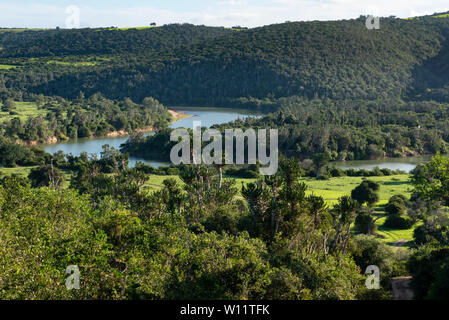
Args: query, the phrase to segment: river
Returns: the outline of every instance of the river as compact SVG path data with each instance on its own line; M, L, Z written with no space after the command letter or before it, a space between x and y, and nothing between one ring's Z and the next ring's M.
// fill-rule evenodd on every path
M381 169L400 170L409 173L419 164L424 163L432 159L430 156L424 156L422 157L398 158L390 158L379 160L368 160L337 162L332 162L331 165L344 170L351 169L359 170L362 169L371 170L377 167Z
M190 116L189 118L182 119L173 123L170 128L193 128L193 121L201 121L202 127L210 127L216 124L221 124L239 119L244 119L250 116L259 116L256 114L244 110L213 108L173 108L171 110L181 112ZM119 149L121 144L125 143L128 139L128 136L117 137L91 138L81 139L50 145L44 145L44 150L48 153L53 154L61 150L66 154L71 154L78 157L81 153L86 152L90 155L95 155L99 157L102 150L102 146L108 144L112 147ZM169 165L170 164L156 161L150 161L135 157L130 157L129 162L129 167L134 167L138 161L142 162L157 168L157 167ZM150 136L151 133L145 134Z
M207 108L170 108L173 110L184 113L191 116L191 117L174 122L170 128L193 128L193 121L201 121L202 127L210 127L216 124L220 124L257 115L248 111L229 109ZM108 144L112 147L119 149L121 144L127 142L128 136L120 136L122 137L89 138L76 140L50 145L45 145L44 148L47 153L53 154L60 150L67 154L71 154L78 156L83 152L100 157L103 145ZM420 163L428 161L431 157L417 157L413 158L409 158L357 161L335 162L330 164L344 170L352 168L355 169L365 169L370 170L376 167L383 168L387 168L391 170L401 170L408 173L416 167ZM134 167L138 161L145 163L157 168L157 167L169 165L169 163L147 160L136 157L130 157L129 162L130 167ZM148 136L153 133L147 133Z

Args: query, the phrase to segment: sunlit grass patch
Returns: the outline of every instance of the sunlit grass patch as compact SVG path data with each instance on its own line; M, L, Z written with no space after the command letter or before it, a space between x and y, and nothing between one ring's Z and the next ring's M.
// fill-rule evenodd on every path
M70 62L71 61L67 61L52 60L45 62L48 64L53 64L70 66L79 67L91 67L96 65L98 63L94 61Z
M34 167L18 167L10 168L0 167L0 176L7 176L18 175L23 177L27 177L28 176L30 172Z
M445 13L447 14L443 14L434 16L434 18L449 18L449 13Z
M0 64L0 70L7 70L12 69L17 67L18 66L12 65L10 65Z
M35 117L40 115L45 116L48 112L49 111L44 109L40 110L39 110L37 105L35 103L31 102L15 102L15 108L12 110L14 114L11 115L9 112L5 112L1 111L2 103L0 103L0 122L1 122L7 119L11 119L17 117L24 121L29 117Z
M409 197L411 193L411 186L408 175L397 175L395 176L371 177L366 178L360 177L345 177L333 178L329 180L319 180L308 178L301 179L302 182L306 183L309 187L308 194L312 194L319 196L321 196L331 205L335 204L339 198L346 195L350 195L352 190L356 188L365 178L376 182L381 185L379 195L380 198L379 205L386 204L393 195L399 194Z

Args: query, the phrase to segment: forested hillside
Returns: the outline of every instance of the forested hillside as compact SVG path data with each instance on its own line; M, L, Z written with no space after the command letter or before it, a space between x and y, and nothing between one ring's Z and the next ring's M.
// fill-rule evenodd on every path
M129 29L119 29L115 28L95 29L58 30L36 31L10 32L0 33L0 38L3 48L0 54L1 57L32 57L53 56L99 54L136 53L144 53L168 50L188 44L193 44L204 40L211 39L231 33L230 29L189 25L191 24L171 24L159 28Z
M387 18L381 19L381 30L368 30L365 25L366 16L353 20L321 22L298 22L273 25L247 30L234 30L183 25L175 25L139 30L98 29L9 32L0 33L0 64L16 66L2 70L0 88L18 90L75 99L82 90L87 96L99 92L113 99L129 97L138 102L149 95L166 104L231 106L235 105L266 106L281 97L293 96L329 98L334 100L392 98L434 99L449 102L447 79L449 19L429 16L410 20Z

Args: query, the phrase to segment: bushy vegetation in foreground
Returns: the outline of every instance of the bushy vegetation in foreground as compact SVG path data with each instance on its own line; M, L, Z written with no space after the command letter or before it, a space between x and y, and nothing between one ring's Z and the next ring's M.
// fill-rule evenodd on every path
M307 185L300 181L301 168L299 161L284 159L277 175L247 182L238 188L235 180L220 177L212 167L180 167L180 180L169 178L162 181L162 187L150 193L144 189L149 176L138 168L126 170L126 159L116 151L105 149L101 159L73 158L66 162L61 158L55 158L48 164L35 167L28 175L3 177L0 181L0 249L0 297L16 299L388 299L390 278L412 273L418 298L442 298L445 287L444 277L446 270L444 246L448 246L447 229L447 213L437 200L446 200L446 194L428 186L426 181L446 184L447 159L439 157L413 173L414 192L411 198L397 195L390 199L385 209L391 215L405 216L422 224L415 231L413 244L419 251L394 250L378 239L376 205L379 200L380 185L376 181L364 179L353 189L350 196L341 196L331 209L322 197L309 192ZM81 272L81 290L69 291L65 288L65 268L70 265L78 265ZM365 288L365 268L374 264L382 268L380 291ZM68 190L59 183L60 171L52 165L73 167ZM441 263L425 267L435 254L443 259Z
M217 175L208 168L183 168L181 176L185 184L182 188L172 179L165 180L163 189L150 194L140 190L144 178L135 170L114 171L112 175L103 173L87 162L72 179L70 190L59 189L54 186L32 189L26 179L10 177L2 180L0 192L1 267L0 276L0 294L1 298L28 299L137 299L141 298L160 299L351 299L367 297L361 265L357 265L352 256L351 233L347 231L354 218L355 203L348 197L342 198L334 210L329 210L321 198L306 195L306 186L298 181L294 162L286 162L281 173L263 184L250 183L241 190L245 201L236 197L238 191L232 180L223 179L221 187ZM82 277L81 291L68 291L65 287L65 268L69 265L79 265Z

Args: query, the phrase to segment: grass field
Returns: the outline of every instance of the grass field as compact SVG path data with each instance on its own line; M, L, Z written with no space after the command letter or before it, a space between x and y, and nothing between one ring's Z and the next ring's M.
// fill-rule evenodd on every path
M45 116L47 114L47 110L38 110L38 108L36 104L31 102L14 102L16 107L13 111L18 114L16 115L10 115L9 113L0 111L0 122L1 122L7 119L11 119L17 117L18 117L23 121L24 121L29 117L35 117L39 115ZM2 105L2 103L1 102L0 105L0 109Z
M35 168L33 167L21 167L9 168L5 168L1 167L0 170L0 175L7 176L15 175L19 175L24 177L28 176L32 168Z
M8 70L16 67L18 66L12 65L8 65L0 64L0 70Z
M437 15L433 17L435 18L448 18L449 16L449 14L440 14L442 15Z
M36 167L22 167L8 168L0 167L0 177L3 176L7 176L18 175L23 177L27 177L31 171L31 170ZM71 177L73 173L69 171L65 170L63 170L63 171L65 178L62 184L63 188L68 188L69 186Z
M76 62L64 61L55 60L51 60L46 62L48 64L54 64L70 66L79 67L89 67L94 66L98 63L93 61Z
M333 178L329 180L323 181L310 178L304 178L300 180L309 186L308 195L312 194L323 197L330 206L331 206L338 202L338 198L339 198L345 195L350 195L351 191L363 181L363 177L343 177L339 178ZM381 185L380 194L380 200L379 205L381 206L387 203L390 197L397 194L408 196L410 196L411 188L408 175L395 175L397 176L379 177L370 177L369 179L377 182ZM147 190L154 190L162 188L164 179L173 178L182 183L178 176L163 176L151 175L149 180L146 185ZM236 186L241 189L242 182L245 183L253 182L256 180L250 179L236 179Z
M312 194L323 197L331 208L337 202L339 198L345 195L349 195L353 189L364 180L360 177L343 177L339 178L335 178L325 181L320 181L309 178L304 178L300 180L309 186L307 194ZM368 178L377 182L381 185L380 194L380 200L376 211L381 212L382 208L388 201L391 196L399 194L409 197L411 193L411 186L407 175L396 175L398 176L378 177L374 177ZM168 176L150 175L148 180L144 187L145 190L150 191L160 190L163 186L163 181L170 178L175 179L182 186L182 182L179 176ZM27 175L31 169L27 167L18 167L16 168L0 168L0 173L10 175L16 173L16 174ZM252 179L235 179L237 188L241 191L242 183L248 183L256 181Z
M338 178L333 178L327 181L323 181L312 179L302 179L309 187L309 192L322 197L331 205L335 204L339 198L345 195L350 195L351 191L363 181L363 177L342 177ZM396 194L400 194L409 196L411 187L408 175L395 175L397 176L375 177L370 177L369 179L379 183L381 186L379 195L380 199L379 205L383 205L387 203L390 197Z

